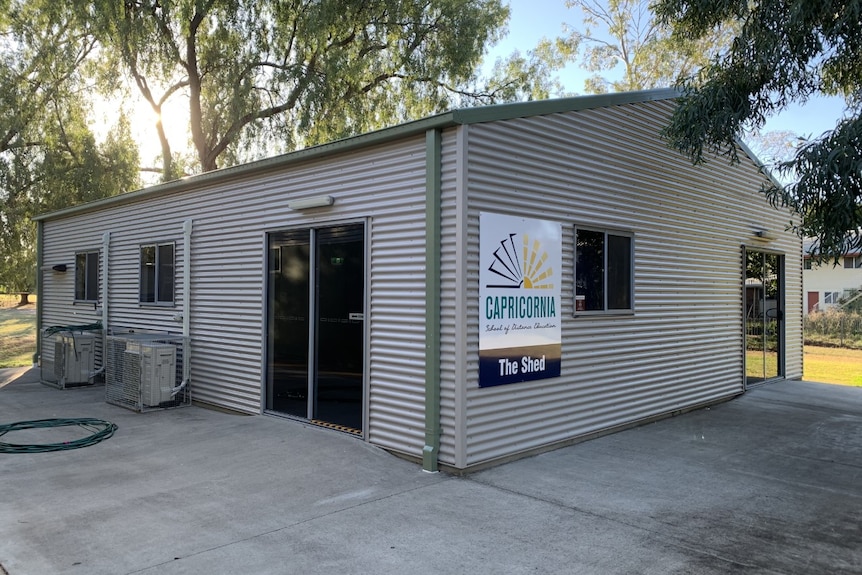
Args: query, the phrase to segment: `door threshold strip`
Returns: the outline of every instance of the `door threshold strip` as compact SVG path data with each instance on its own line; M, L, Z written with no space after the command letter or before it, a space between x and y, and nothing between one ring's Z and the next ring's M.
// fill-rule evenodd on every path
M311 423L318 426L343 432L358 436L362 436L362 431L357 429L342 425L315 419L311 419L310 422Z

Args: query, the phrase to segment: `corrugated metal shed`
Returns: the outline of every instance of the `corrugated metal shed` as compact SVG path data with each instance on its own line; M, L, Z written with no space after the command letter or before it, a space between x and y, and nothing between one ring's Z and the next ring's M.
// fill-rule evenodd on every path
M182 312L182 224L187 218L194 221L192 237L191 301L192 367L195 400L249 413L261 412L261 373L263 345L265 232L309 224L308 214L287 209L286 200L311 195L334 194L339 200L326 214L325 221L343 221L360 216L371 220L370 259L376 263L370 273L372 329L369 341L369 377L374 383L369 405L372 416L368 436L382 446L405 451L421 449L424 396L421 373L424 362L424 312L415 302L424 300L424 138L413 138L329 159L304 162L286 170L180 190L169 196L140 196L136 201L50 220L44 223L43 262L70 262L77 250L100 248L102 232L111 231L109 325L113 329L179 332L181 325L173 318ZM155 306L138 303L138 247L150 242L176 242L177 292L174 306ZM71 305L75 274L45 274L43 282L42 324L81 324L102 318L92 305ZM394 424L386 414L396 413Z
M110 325L114 328L179 332L178 314L190 314L194 399L248 413L262 413L265 402L267 232L364 221L366 228L365 440L416 459L432 448L426 439L440 433L439 462L458 469L487 463L732 396L744 391L743 313L743 245L785 255L785 376L801 377L801 240L784 230L789 214L772 208L758 192L764 178L752 160L732 166L719 159L697 167L666 147L657 134L673 109L672 91L652 91L456 111L332 144L171 183L39 217L42 236L42 264L71 263L77 251L100 248L104 231L110 232L108 263ZM480 389L478 385L479 295L479 214L483 212L550 220L562 223L562 374L557 378ZM634 236L634 314L574 317L574 231L576 226L618 230ZM175 244L177 294L173 306L151 306L138 303L139 246L157 241ZM101 319L95 305L73 305L74 275L42 272L40 324L83 324ZM427 132L441 133L439 189L429 175ZM440 194L440 246L428 244L435 231L427 227L428 194ZM323 210L295 211L286 205L297 198L332 195L336 204ZM190 286L183 285L183 223L192 219ZM439 384L440 422L427 421L426 392ZM430 293L426 255L440 258L440 293ZM440 348L429 338L427 309L439 309ZM752 240L755 229L771 229L779 238L767 244ZM440 362L440 381L426 381L426 361ZM190 288L190 310L182 309L182 295Z
M466 250L466 265L446 270L465 285L467 291L454 290L466 312L452 314L445 337L449 348L462 355L452 363L463 367L444 388L461 383L462 391L445 420L464 420L466 429L452 436L451 464L461 468L732 396L743 391L743 322L741 245L751 242L756 228L783 232L789 215L771 208L759 191L764 178L752 161L733 167L718 159L698 168L668 149L657 135L673 108L670 100L487 123L463 128L467 204L451 210L461 215L460 228L446 231L460 235L460 240L447 242ZM563 366L560 378L479 389L477 360L479 303L478 269L480 265L478 220L481 211L555 220L563 223ZM574 226L580 225L632 232L635 238L635 311L634 315L573 317ZM786 374L801 377L801 330L798 323L788 325ZM768 247L786 254L789 270L799 270L800 240L786 231ZM797 274L787 274L786 302L788 317L799 318L800 287ZM467 342L454 342L467 333Z

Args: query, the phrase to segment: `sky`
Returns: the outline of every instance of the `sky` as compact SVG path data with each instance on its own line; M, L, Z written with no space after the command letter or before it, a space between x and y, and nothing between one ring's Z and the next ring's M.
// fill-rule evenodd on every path
M566 8L564 0L508 0L510 11L509 34L491 50L485 61L491 64L498 57L504 57L517 49L523 53L532 48L544 37L553 38L563 35L563 22L573 27L580 27L582 15L579 8ZM817 136L834 127L844 110L843 100L839 98L816 98L809 101L805 106L793 105L789 107L780 114L768 120L765 127L765 131L790 131L802 136ZM570 65L558 76L568 91L583 93L583 84L586 74L580 71L576 65Z

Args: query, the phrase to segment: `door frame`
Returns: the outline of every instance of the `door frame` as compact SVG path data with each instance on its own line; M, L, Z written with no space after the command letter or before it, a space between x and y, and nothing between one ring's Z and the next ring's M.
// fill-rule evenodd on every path
M361 434L353 436L367 440L370 417L369 401L370 397L370 313L371 261L370 252L371 222L369 217L310 221L300 222L286 226L264 229L262 233L262 258L261 343L260 400L260 413L309 423L310 419L272 410L267 408L270 349L268 322L270 293L269 268L269 243L271 234L301 230L310 230L363 224L363 314L364 318L362 333L363 341L362 398L361 414L362 422ZM309 320L309 360L311 361L316 348L314 343L313 322ZM310 305L314 304L314 281L310 285ZM315 245L311 245L310 258L314 258ZM315 268L312 266L309 272L313 274ZM308 369L311 378L311 362ZM314 398L308 397L310 403Z
M771 382L784 379L786 372L786 306L787 302L786 285L786 254L782 251L756 246L743 245L741 246L742 320L742 382L744 391ZM779 257L778 283L779 297L777 303L781 316L778 321L779 339L776 375L754 382L749 382L747 360L748 317L747 308L747 288L746 284L747 274L747 253L760 253Z

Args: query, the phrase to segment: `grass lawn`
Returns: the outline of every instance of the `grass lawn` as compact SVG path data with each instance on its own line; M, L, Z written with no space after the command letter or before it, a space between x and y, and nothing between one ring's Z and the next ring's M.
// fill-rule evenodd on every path
M36 321L35 304L21 307L14 307L18 297L4 296L0 306L0 368L28 366L32 364L32 360L36 344Z
M804 347L804 380L811 381L856 386L862 386L862 350L808 346Z
M777 354L773 353L769 353L764 356L763 351L755 351L749 350L746 354L746 375L749 377L763 377L764 373L775 375L778 371L778 361Z

